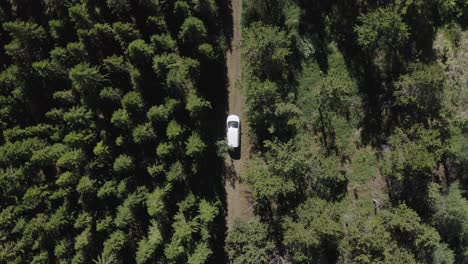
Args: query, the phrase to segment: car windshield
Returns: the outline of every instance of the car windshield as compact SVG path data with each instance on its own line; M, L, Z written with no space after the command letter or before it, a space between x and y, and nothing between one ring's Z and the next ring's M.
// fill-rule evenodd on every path
M234 121L229 121L228 124L228 128L238 128L238 122Z

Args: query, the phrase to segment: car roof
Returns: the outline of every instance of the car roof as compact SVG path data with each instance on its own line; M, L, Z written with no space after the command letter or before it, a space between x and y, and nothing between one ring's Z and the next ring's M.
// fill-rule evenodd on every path
M227 122L233 121L240 122L240 120L238 116L236 115L229 115L227 118Z

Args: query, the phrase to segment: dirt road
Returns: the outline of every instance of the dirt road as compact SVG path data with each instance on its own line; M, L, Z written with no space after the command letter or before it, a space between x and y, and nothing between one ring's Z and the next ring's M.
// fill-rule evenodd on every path
M241 28L242 0L232 0L231 4L233 19L233 34L230 47L226 55L227 61L227 67L229 82L229 114L235 114L241 117L241 145L239 157L233 158L230 157L226 159L226 165L229 169L225 186L227 197L227 225L229 230L232 226L235 218L248 219L254 216L249 200L249 194L245 185L239 181L239 177L245 172L245 166L250 154L250 141L248 135L248 128L246 120L245 107L245 99L241 87L241 71L240 50Z

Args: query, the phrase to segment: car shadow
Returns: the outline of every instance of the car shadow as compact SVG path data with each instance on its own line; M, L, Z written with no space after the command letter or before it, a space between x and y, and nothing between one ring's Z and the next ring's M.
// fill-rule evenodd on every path
M230 158L234 160L240 160L240 151L241 147L240 146L237 148L233 149L229 151Z

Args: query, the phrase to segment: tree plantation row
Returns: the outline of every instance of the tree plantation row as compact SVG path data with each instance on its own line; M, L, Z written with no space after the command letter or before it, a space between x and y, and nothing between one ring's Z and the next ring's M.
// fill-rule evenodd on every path
M209 117L215 109L207 99L212 91L223 87L223 78L209 80L212 73L222 76L224 37L220 8L215 1L90 0L3 1L0 5L1 38L0 59L0 223L0 263L194 263L223 262L224 221L219 174L215 166L207 167L209 163L222 164L213 148L217 135L209 130Z

